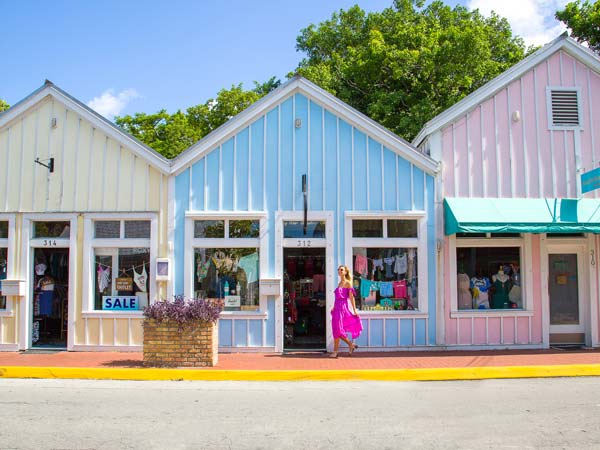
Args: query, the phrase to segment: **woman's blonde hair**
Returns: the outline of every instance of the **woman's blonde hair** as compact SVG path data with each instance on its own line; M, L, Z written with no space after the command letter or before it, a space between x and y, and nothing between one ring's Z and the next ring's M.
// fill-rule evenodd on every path
M350 269L345 265L342 265L338 266L338 271L340 268L344 268L344 274L343 278L347 281L352 285L353 278Z

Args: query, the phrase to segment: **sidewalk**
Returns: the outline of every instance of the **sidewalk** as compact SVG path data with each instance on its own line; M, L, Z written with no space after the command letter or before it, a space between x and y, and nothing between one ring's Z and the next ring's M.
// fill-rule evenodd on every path
M459 380L497 378L557 377L572 376L600 376L600 349L578 349L570 350L553 349L549 350L388 352L377 353L356 351L351 358L344 352L335 360L322 353L288 353L284 354L220 353L217 367L207 368L165 369L143 368L142 363L142 353L41 351L31 352L0 352L0 378L71 378L145 380L241 380L264 381L313 380L381 380L390 381L413 380Z

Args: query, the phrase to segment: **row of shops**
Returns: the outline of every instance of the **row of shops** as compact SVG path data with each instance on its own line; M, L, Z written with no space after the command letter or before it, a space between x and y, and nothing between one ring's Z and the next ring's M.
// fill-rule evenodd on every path
M142 343L142 308L152 302L177 295L223 299L226 305L219 321L219 351L281 352L288 350L331 350L333 343L329 318L339 264L351 268L364 331L356 342L367 351L473 348L545 348L558 344L599 346L598 269L600 202L595 191L581 185L581 175L597 168L600 149L593 131L600 125L600 60L568 37L560 37L428 123L411 145L305 79L295 77L170 161L128 135L50 82L0 115L0 350L13 351L44 347L91 351L140 351Z

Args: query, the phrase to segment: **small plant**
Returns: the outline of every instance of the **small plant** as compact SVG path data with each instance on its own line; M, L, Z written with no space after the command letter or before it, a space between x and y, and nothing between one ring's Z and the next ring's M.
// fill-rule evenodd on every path
M175 296L174 301L161 300L144 308L143 313L144 317L150 319L154 319L159 322L166 321L173 321L179 324L180 328L190 325L199 321L216 323L224 306L223 301L219 300L210 300L198 298L190 299L186 299L182 296Z

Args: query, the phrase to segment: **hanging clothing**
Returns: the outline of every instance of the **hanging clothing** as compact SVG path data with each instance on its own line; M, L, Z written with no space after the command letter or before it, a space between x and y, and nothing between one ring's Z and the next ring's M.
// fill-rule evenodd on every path
M238 263L238 267L243 269L245 272L248 284L258 280L259 272L259 254L255 252L251 254L240 258Z
M110 268L106 267L107 268L103 268L103 266L99 265L98 268L97 272L97 276L98 286L99 292L103 292L107 288L110 283Z
M404 254L395 256L394 272L399 275L404 274L407 272L407 256L405 252Z
M503 281L498 278L495 279L493 284L494 290L492 298L491 307L495 309L503 309L505 304L509 303L510 280L507 275Z
M334 339L338 339L350 333L353 339L358 338L363 329L361 320L359 316L350 311L348 304L350 293L355 296L355 292L353 288L339 287L334 290L335 298L334 309L331 311L332 319L332 333Z
M140 292L146 292L147 290L147 273L145 268L145 264L144 262L142 272L138 274L135 269L135 267L132 267L133 273L133 278L134 282L138 288Z
M380 282L380 296L383 297L392 297L393 295L393 286L392 282Z
M472 309L473 307L472 296L470 290L470 280L468 275L464 273L458 273L457 278L458 302L458 309Z
M362 255L358 254L355 257L354 267L354 271L358 273L363 277L367 276L368 265L368 261L366 257Z

